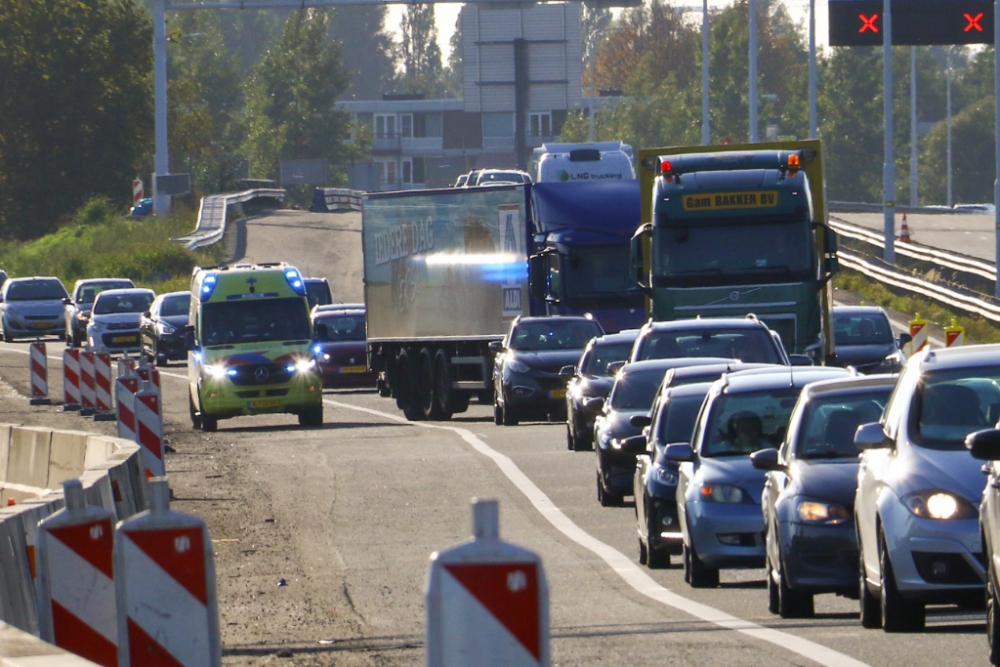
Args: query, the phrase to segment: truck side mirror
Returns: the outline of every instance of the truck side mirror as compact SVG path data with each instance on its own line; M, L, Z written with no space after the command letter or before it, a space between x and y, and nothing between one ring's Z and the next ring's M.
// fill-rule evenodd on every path
M632 277L635 282L642 290L650 290L649 279L649 272L645 260L647 252L647 248L651 247L652 233L652 226L649 222L640 227L632 237L630 245L630 268Z
M838 236L836 232L828 226L823 226L824 234L824 252L829 255L832 255L836 253L838 249Z
M529 293L531 298L538 301L545 301L548 290L548 268L549 264L547 255L541 254L536 254L529 257Z

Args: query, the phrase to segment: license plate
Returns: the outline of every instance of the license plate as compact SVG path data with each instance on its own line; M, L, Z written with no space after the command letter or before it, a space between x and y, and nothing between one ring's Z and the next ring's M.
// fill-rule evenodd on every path
M53 323L45 322L32 322L32 328L37 329L48 329L53 327L54 325Z
M347 366L341 368L341 373L363 373L367 372L367 367L363 365L357 365L353 366Z
M556 390L552 390L548 393L550 398L565 398L567 391L566 389L558 389Z
M138 341L138 337L134 335L130 335L128 336L117 336L112 338L112 344L134 343Z
M248 407L252 409L278 408L280 404L280 401L276 399L264 399L260 400L253 400L248 402Z

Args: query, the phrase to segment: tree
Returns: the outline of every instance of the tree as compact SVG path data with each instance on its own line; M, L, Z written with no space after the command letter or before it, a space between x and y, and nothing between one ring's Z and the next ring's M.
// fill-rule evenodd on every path
M344 66L350 75L350 84L344 98L362 100L379 99L383 93L393 88L396 76L392 37L385 29L386 7L359 5L338 7L330 24L330 38L339 43Z
M430 97L437 97L443 94L443 76L441 54L437 41L437 32L434 20L434 9L432 4L413 4L406 7L401 24L402 37L398 52L404 69L400 84L402 93L423 93Z
M341 63L339 45L326 39L330 12L310 9L297 11L290 16L277 43L263 56L247 86L246 135L244 150L250 164L251 176L268 178L277 176L279 160L325 158L331 161L331 171L337 172L354 156L357 149L350 144L350 121L348 112L334 108L335 101L348 87L348 75Z
M152 140L151 52L152 30L148 16L130 0L20 0L0 3L0 70L3 82L0 86L0 236L28 238L51 232L62 218L92 197L105 197L124 205L130 198L130 184Z
M449 46L450 50L447 67L444 72L443 83L445 97L462 98L464 91L463 49L461 23L461 13L456 20L455 28L449 40Z

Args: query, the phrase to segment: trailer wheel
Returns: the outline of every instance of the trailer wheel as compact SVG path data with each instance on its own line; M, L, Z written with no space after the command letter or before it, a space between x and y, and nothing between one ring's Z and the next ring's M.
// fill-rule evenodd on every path
M443 348L437 350L434 356L433 363L434 391L436 401L441 420L450 420L455 412L461 412L457 403L458 393L452 389L453 375L453 370L448 352Z
M406 350L402 350L397 360L397 376L396 399L397 407L401 410L409 421L421 421L424 417L417 399L415 370L414 365L417 360L411 358L411 354Z
M415 398L423 418L430 420L440 420L444 417L441 410L435 373L435 361L432 352L429 348L423 348L419 355L418 381L416 385L416 394Z

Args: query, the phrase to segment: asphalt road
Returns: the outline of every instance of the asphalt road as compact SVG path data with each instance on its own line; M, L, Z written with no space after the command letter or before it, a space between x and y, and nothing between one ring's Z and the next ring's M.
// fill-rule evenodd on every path
M991 262L996 260L996 235L993 216L977 214L907 214L907 223L913 241L927 246L944 249ZM884 219L882 213L844 213L839 212L830 214L831 218L862 226L880 232L884 229ZM896 213L896 236L900 233L903 214Z
M173 507L205 517L215 542L225 665L418 665L424 662L423 589L430 553L469 538L471 497L494 498L500 501L501 537L540 553L547 574L551 599L552 662L556 665L829 665L838 667L916 665L987 665L984 613L931 607L925 634L891 635L860 628L856 602L832 596L817 596L815 619L783 621L767 612L762 570L724 571L720 589L694 591L685 584L677 561L671 569L651 571L639 566L633 507L601 508L596 499L594 454L567 451L563 424L531 423L513 427L494 426L490 406L474 404L451 422L409 424L390 401L367 391L328 391L323 429L301 429L293 416L265 416L223 421L215 434L193 432L187 420L184 367L162 369L168 440L177 451L168 457L167 468L177 499ZM283 211L246 224L246 257L261 260L288 259L310 274L328 276L337 299L361 299L360 214L317 214ZM27 407L27 345L0 343L0 419L102 430L112 427L57 413L56 407ZM61 344L50 344L49 355L60 357ZM50 373L59 373L58 360L52 359Z

